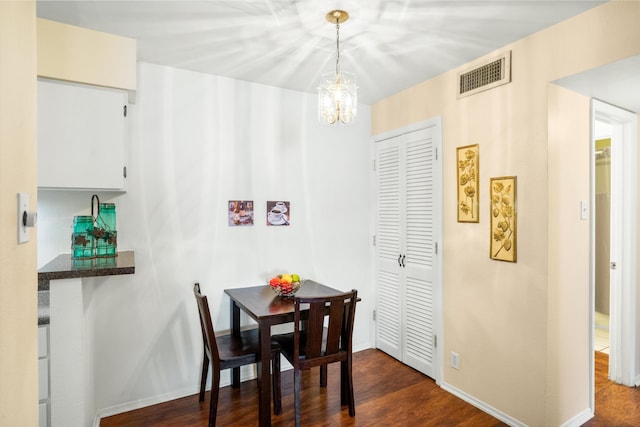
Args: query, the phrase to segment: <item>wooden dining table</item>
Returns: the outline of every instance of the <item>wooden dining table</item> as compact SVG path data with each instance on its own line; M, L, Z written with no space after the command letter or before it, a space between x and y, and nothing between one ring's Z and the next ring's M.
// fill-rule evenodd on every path
M257 365L257 378L259 398L259 426L264 427L271 425L271 379L270 368L271 344L271 325L293 322L294 314L294 299L277 296L269 285L228 289L224 291L230 298L231 308L230 313L231 317L232 333L240 334L240 310L243 311L258 323L260 347L260 355ZM312 280L305 280L295 295L304 297L327 296L343 293L342 291L323 285ZM234 368L232 374L232 384L237 387L240 382L240 368Z

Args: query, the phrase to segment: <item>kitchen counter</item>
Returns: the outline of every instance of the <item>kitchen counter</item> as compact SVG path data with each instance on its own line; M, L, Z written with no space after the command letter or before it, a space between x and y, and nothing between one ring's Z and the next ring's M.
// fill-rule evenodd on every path
M72 259L71 254L62 254L58 256L38 270L38 325L49 324L50 317L49 298L50 281L54 280L130 274L135 274L135 262L134 251L118 252L117 257L86 259Z
M118 279L117 276L135 274L135 259L133 251L117 252L117 257L74 260L69 252L58 256L38 270L39 300L50 302L48 307L39 307L39 314L50 311L50 323L38 327L48 333L49 390L51 426L85 426L94 424L86 411L94 400L93 364L95 347L93 343L101 338L95 334L94 324L102 321L108 322L110 318L94 319L93 312L87 310L89 305L99 303L93 299L105 282L121 283L130 281L131 277Z
M72 259L71 254L62 254L55 258L47 264L38 270L38 275L39 287L50 280L104 276L128 274L135 274L135 259L133 251L118 252L117 257L86 259Z

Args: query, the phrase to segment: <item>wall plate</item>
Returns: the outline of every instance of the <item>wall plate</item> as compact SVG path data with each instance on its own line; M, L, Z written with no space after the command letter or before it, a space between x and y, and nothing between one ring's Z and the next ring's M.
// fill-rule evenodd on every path
M17 210L18 239L18 244L25 243L29 241L29 234L26 222L26 216L28 215L28 211L30 202L30 197L28 193L18 193L17 196L18 201Z

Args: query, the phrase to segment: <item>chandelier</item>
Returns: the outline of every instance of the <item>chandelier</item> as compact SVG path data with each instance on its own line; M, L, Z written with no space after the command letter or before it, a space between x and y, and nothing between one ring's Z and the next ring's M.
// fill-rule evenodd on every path
M318 88L318 119L322 124L331 125L344 125L354 123L357 115L357 88L355 75L347 72L341 72L339 63L340 57L340 47L339 30L340 24L348 20L349 15L346 11L340 10L335 10L328 13L326 16L327 21L336 25L336 62L335 73L329 73L323 74Z

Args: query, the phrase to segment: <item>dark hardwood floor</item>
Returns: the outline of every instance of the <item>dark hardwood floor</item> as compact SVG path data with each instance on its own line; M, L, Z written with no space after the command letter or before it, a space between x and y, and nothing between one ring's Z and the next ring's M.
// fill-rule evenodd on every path
M614 383L608 379L608 365L609 357L606 353L595 352L595 416L582 426L585 427L635 427L640 426L640 388L636 387L628 387Z
M433 380L402 364L380 351L371 349L354 353L354 382L356 402L356 418L349 417L347 407L339 404L339 371L337 363L329 368L329 384L325 390L318 386L318 369L303 375L302 424L306 426L465 426L474 427L505 426L505 424L440 388ZM640 426L640 391L636 388L630 388L616 385L607 380L606 365L609 361L596 352L596 417L588 422L585 426L609 427ZM178 427L207 426L209 392L203 404L199 403L195 395L105 418L100 423L101 427L173 426ZM218 412L218 426L257 426L257 387L255 381L243 382L239 389L221 388ZM272 415L272 425L276 427L293 426L293 374L291 370L282 373L283 414L278 416Z

